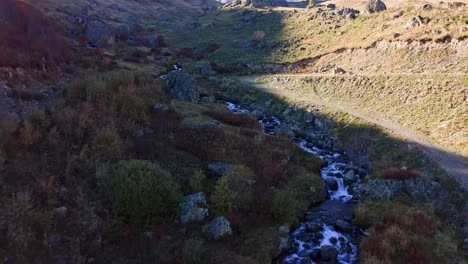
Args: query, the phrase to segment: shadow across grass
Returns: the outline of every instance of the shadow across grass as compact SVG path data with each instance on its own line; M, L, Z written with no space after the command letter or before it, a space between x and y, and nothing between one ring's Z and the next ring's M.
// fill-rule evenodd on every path
M448 192L444 198L435 197L432 203L420 203L404 195L395 200L385 201L377 201L365 196L361 197L360 205L356 213L361 221L369 221L364 227L371 230L370 236L364 239L360 253L363 263L375 263L375 261L391 261L396 257L408 263L420 263L431 260L444 262L448 257L455 262L463 260L462 237L456 234L464 233L460 229L463 224L463 212L467 197L467 193L460 185L429 159L416 147L375 125L361 120L349 114L301 101L266 93L228 78L218 78L205 81L202 86L205 94L213 94L219 98L230 101L247 104L252 108L277 117L286 125L296 131L313 131L317 134L323 133L334 138L334 143L329 146L334 149L340 149L353 160L369 166L370 172L363 182L373 179L391 179L400 180L408 178L423 178L440 185ZM432 231L416 229L407 223L413 220L428 223ZM414 218L401 217L392 213L394 209L399 212L408 210L407 207L414 211ZM395 240L395 244L375 245L388 240ZM307 121L312 113L314 122ZM408 237L397 235L406 233L412 235ZM395 250L402 255L392 255ZM320 137L314 144L320 145ZM426 242L422 244L418 242L423 238ZM443 237L444 242L434 237ZM382 233L377 230L387 230Z

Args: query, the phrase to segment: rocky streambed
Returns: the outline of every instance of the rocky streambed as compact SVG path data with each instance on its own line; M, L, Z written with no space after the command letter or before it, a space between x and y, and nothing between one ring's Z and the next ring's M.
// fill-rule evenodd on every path
M298 135L294 135L294 141L305 151L322 159L326 164L321 170L321 176L325 184L327 200L310 208L298 227L290 233L291 246L275 263L296 263L300 264L311 263L356 263L358 258L358 244L363 232L352 224L353 220L353 210L359 200L357 188L361 178L366 175L366 170L358 166L343 153L336 151L320 148ZM281 128L282 122L275 116L262 115L258 118L265 134L276 135ZM231 111L244 114L252 112L247 105L243 105L226 102L226 104Z

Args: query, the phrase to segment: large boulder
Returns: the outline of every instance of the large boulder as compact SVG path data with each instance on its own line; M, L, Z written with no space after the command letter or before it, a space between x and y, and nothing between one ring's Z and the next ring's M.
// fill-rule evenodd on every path
M403 181L388 180L376 179L375 180L371 180L366 183L361 185L361 192L362 192L371 198L375 199L388 200L393 199L398 196L401 191L403 186Z
M337 14L345 18L351 19L355 19L360 13L361 12L357 10L352 8L346 7L337 12Z
M343 177L344 178L344 182L347 184L351 184L357 181L357 177L354 171L352 170L350 170L346 172Z
M232 230L229 222L225 217L221 216L216 218L209 223L209 224L204 227L204 232L210 239L217 240L224 237L232 234Z
M195 80L190 74L180 71L175 71L175 70L168 73L166 81L170 91L171 96L179 100L189 102L196 103L199 97L199 93L197 89L195 84Z
M99 20L90 20L86 25L86 27L85 34L88 39L89 44L94 45L98 45L100 40L104 37L108 37L112 35L112 31L108 25L104 22Z
M351 233L353 232L353 228L352 226L349 222L342 220L337 220L334 225L336 230L340 232L347 233Z
M408 29L421 26L423 24L423 20L422 17L418 16L413 16L415 17L410 18L407 22L403 27L403 28Z
M197 222L203 221L208 215L207 203L205 195L203 192L185 196L184 201L180 203L181 212L181 216L180 218L182 223Z
M432 183L426 180L422 179L409 179L404 181L404 189L405 193L415 200L423 202L432 200L432 195L433 187Z
M373 13L380 12L386 10L386 6L384 2L380 0L368 0L367 4L366 2L365 11L367 13Z
M330 245L325 245L320 248L320 255L321 259L325 261L329 261L333 262L337 260L338 254L339 253L337 249L334 247Z
M331 177L328 177L324 179L325 182L328 187L329 190L334 191L338 190L338 184L335 178Z
M433 195L433 188L432 183L424 179L391 180L374 179L376 180L371 180L366 183L361 185L361 192L372 198L377 199L388 200L393 199L402 194L404 194L412 198L417 201L426 202L431 200Z

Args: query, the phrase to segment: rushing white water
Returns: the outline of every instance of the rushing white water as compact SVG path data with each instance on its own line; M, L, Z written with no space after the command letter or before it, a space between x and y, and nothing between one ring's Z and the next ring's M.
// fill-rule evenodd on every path
M310 210L302 223L291 234L293 241L292 247L287 254L278 260L278 263L292 263L296 264L313 263L325 261L327 252L336 257L339 263L351 264L356 263L358 249L356 239L356 229L348 223L350 219L340 212L353 209L350 203L354 196L349 192L349 187L345 183L344 177L348 164L345 162L340 153L334 153L314 146L306 140L298 138L297 143L303 150L316 156L325 161L327 165L321 169L321 177L326 182L332 179L331 183L336 182L336 186L331 187L327 185L327 190L330 197L330 204L325 203L316 210ZM259 120L265 134L275 135L282 124L280 120L273 116L263 115ZM236 113L251 113L251 111L233 103L225 102L230 110ZM356 181L359 181L359 176L356 174ZM338 232L338 227L345 232Z

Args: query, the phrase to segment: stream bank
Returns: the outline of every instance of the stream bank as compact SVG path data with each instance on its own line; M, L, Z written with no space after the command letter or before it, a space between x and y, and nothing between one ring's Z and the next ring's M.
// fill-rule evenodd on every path
M310 208L297 228L289 234L292 241L291 246L284 254L277 259L276 263L342 263L356 263L358 258L358 245L363 232L352 224L353 220L353 211L358 202L359 196L358 187L360 180L367 173L366 169L360 167L343 153L330 149L320 148L299 135L294 135L293 141L305 151L322 159L326 165L321 170L321 176L327 191L327 200ZM265 134L276 135L282 126L282 122L275 116L261 115L258 119ZM225 102L229 109L235 113L244 114L253 113L248 105Z

